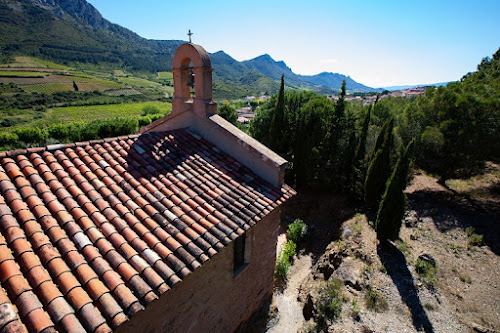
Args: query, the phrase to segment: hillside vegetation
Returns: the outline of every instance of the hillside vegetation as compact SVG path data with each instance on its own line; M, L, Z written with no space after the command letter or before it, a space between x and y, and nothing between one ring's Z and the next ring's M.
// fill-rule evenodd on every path
M465 75L460 82L451 83L444 87L428 89L424 95L412 99L391 97L369 106L364 106L360 103L347 103L342 94L336 103L323 96L308 92L285 92L281 106L278 96L274 96L258 110L256 117L250 126L250 132L256 138L277 151L284 157L294 162L293 167L288 173L288 182L298 186L315 184L343 191L351 191L360 197L364 196L362 189L366 172L378 149L376 139L384 124L393 119L393 128L390 132L394 139L389 149L392 163L400 156L400 148L408 145L412 139L416 139L416 162L417 166L440 176L443 182L450 177L473 174L482 168L486 160L498 160L500 156L500 68L500 49L490 58L483 59L476 72ZM278 134L273 134L272 123L279 116L280 121Z
M124 28L111 23L103 18L93 7L84 0L60 1L51 6L37 0L27 1L0 0L0 37L3 55L22 54L39 57L65 64L95 64L102 68L111 67L120 67L132 70L155 72L169 69L174 51L183 42L179 41L161 41L147 40Z
M286 176L288 184L295 184L299 188L298 195L285 205L283 226L299 217L308 225L310 231L292 254L284 271L280 255L277 259L276 305L267 324L271 331L326 332L336 331L357 332L496 332L500 328L497 289L499 273L500 159L500 71L500 49L492 57L483 59L475 72L465 75L460 82L433 89L414 99L394 98L383 99L370 106L343 101L343 93L337 103L312 93L281 92L261 109L250 128L252 135L264 140L283 156L293 161L293 167ZM408 174L411 163L416 170Z
M170 112L171 105L165 95L173 93L172 74L168 72L138 75L134 76L123 71L104 72L87 70L80 70L32 57L15 56L10 63L0 64L0 130L0 150L62 142L78 141L84 139L92 139L109 134L133 134L141 127ZM118 129L113 131L109 127Z

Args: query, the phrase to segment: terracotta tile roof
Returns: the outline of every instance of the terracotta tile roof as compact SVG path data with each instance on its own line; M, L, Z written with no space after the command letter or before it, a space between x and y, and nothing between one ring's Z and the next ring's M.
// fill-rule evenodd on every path
M9 152L0 154L0 326L2 332L22 331L47 332L58 330L77 332L81 331L100 332L111 331L168 290L296 192L289 187L274 188L245 167L191 130L184 129L170 132L158 132L66 145L60 145Z

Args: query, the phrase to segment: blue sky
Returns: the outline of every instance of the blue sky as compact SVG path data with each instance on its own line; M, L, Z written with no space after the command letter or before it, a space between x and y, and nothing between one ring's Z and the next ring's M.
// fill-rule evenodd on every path
M323 71L336 72L349 75L358 82L375 87L394 85L430 83L458 80L466 73L474 70L483 57L490 56L500 47L500 0L470 1L455 0L411 1L287 0L218 1L118 0L89 0L108 20L121 25L149 39L177 39L186 40L188 28L193 31L193 42L201 45L210 52L222 50L238 60L246 60L267 53L276 60L282 60L297 74L316 74Z

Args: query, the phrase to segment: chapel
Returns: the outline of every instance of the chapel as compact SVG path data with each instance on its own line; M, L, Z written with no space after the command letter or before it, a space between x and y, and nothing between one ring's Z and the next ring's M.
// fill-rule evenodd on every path
M178 48L173 58L174 92L171 114L148 125L133 135L0 153L0 332L230 332L243 329L253 315L268 304L271 299L281 205L296 193L282 181L287 161L219 116L212 95L212 69L209 54L199 45L185 43Z

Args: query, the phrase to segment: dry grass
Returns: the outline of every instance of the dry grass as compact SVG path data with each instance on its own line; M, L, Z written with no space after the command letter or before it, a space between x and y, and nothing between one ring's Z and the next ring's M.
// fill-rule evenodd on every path
M446 183L450 188L458 193L469 196L475 199L491 199L496 196L498 197L498 193L494 193L500 188L500 165L492 162L487 162L485 172L482 174L471 177L467 179L449 179Z

